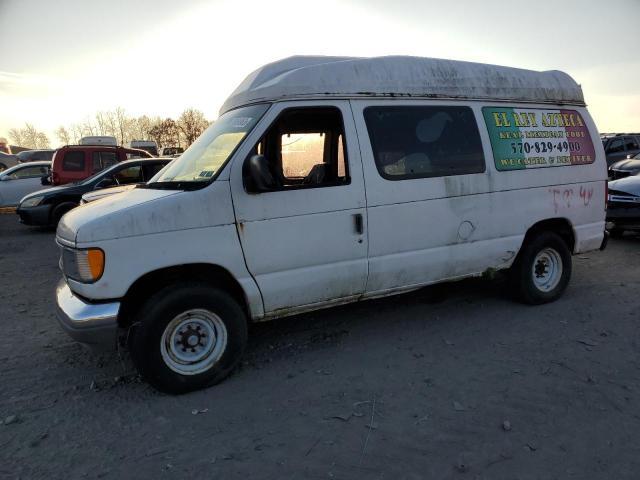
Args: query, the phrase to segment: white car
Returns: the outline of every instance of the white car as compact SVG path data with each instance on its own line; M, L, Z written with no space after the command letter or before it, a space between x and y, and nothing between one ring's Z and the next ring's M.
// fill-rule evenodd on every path
M162 391L179 393L214 384L226 377L239 362L247 342L248 323L417 289L426 285L506 270L510 279L504 288L529 305L558 300L570 282L572 255L605 247L606 160L598 131L586 107L580 85L560 71L540 72L474 63L415 57L348 58L342 57L293 57L267 65L249 75L223 104L219 117L186 151L143 186L70 211L59 222L56 239L61 248L62 279L57 290L57 316L62 327L74 338L88 344L127 342L135 365L147 380Z
M0 172L0 207L16 206L25 195L50 186L42 184L42 178L50 175L51 161L37 161L24 164L20 164Z

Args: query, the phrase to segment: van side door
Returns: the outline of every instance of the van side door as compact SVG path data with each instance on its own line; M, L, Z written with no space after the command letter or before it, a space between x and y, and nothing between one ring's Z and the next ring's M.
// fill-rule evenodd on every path
M471 106L455 102L412 100L351 100L359 140L366 183L369 235L369 275L366 289L367 295L374 296L475 273L498 262L502 251L497 243L489 241L493 235L488 219L491 213L490 183L476 114Z
M273 316L322 305L357 299L364 291L367 275L366 207L363 175L355 129L349 103L345 101L316 102L284 102L274 104L244 143L233 163L230 179L238 233L248 269L260 288L266 314ZM269 189L258 192L253 184L249 161L262 162L271 183Z

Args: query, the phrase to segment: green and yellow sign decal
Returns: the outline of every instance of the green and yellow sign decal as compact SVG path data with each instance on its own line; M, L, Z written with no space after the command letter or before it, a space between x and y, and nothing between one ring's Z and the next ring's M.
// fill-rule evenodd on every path
M594 162L595 158L594 146L584 121L580 114L575 110L555 109L524 109L504 107L483 107L482 111L490 138L496 169L503 171L531 168L589 164Z

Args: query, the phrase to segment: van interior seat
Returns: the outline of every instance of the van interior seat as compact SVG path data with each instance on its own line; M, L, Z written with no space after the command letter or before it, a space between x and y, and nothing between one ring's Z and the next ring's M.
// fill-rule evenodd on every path
M329 165L325 163L314 165L304 179L302 183L308 185L319 185L325 182L325 179L328 177L327 172Z

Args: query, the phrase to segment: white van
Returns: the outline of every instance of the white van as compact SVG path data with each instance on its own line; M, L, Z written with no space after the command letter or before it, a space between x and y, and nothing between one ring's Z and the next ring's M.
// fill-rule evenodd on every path
M60 324L74 338L85 343L115 345L117 338L127 340L137 369L156 387L166 392L182 392L217 383L233 369L245 348L248 323L416 289L426 285L509 269L511 288L524 303L537 304L555 300L563 293L571 276L571 255L605 247L606 166L603 148L579 86L562 71L538 72L472 63L413 57L354 58L294 57L265 66L249 75L222 106L219 119L180 157L144 186L71 210L60 222L57 233L64 279L56 289Z
M158 148L156 142L152 140L132 140L130 143L130 148L137 149L145 150L152 155L158 157Z

